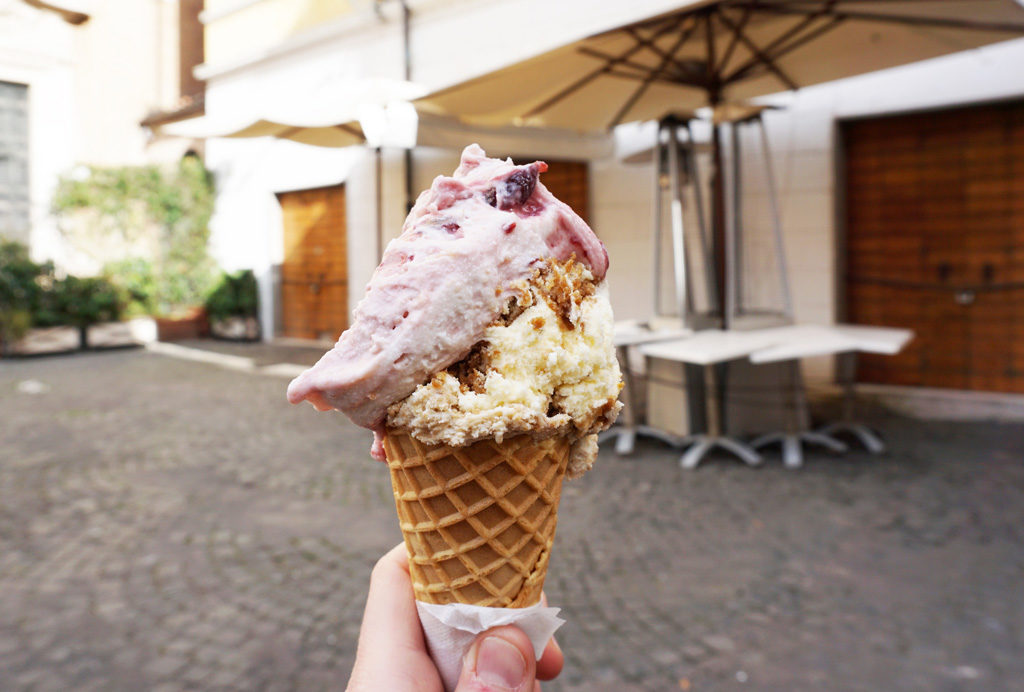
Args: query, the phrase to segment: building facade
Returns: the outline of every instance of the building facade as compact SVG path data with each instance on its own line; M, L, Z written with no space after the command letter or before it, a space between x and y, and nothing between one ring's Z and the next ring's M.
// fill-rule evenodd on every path
M155 140L150 129L139 124L151 116L170 116L202 89L193 76L193 68L202 61L200 32L189 35L189 27L198 27L199 0L83 0L32 4L21 0L0 0L0 234L27 243L36 259L52 259L68 271L88 273L95 268L77 265L50 212L50 201L60 176L72 174L78 165L117 166L173 161L202 143L182 140Z
M944 329L957 331L964 345L981 339L1014 340L1022 297L1010 289L1020 281L1020 220L1013 202L1021 158L1013 148L1016 111L1002 112L1004 137L995 142L912 141L910 169L928 168L927 161L955 161L980 156L1005 172L984 184L1002 194L1004 207L977 213L1004 219L990 229L987 251L947 235L943 252L922 250L938 233L934 224L912 231L873 228L850 209L895 189L883 175L857 182L850 176L872 162L869 142L872 125L855 124L878 119L874 138L883 142L907 125L887 116L898 113L979 106L975 120L948 115L952 131L985 122L989 102L1024 98L1024 42L1013 41L765 100L781 107L766 114L796 320L823 323L852 319L916 328L919 342L893 370L866 370L863 377L881 382L1000 391L1024 391L1024 364L1011 348L999 347L998 358L979 352L942 363L927 354L948 352ZM573 40L675 8L679 2L609 3L455 0L316 2L209 0L202 15L206 33L206 62L195 73L207 82L207 115L238 123L266 111L269 103L310 99L361 78L410 79L432 90L520 61ZM398 233L407 207L404 158L400 150L383 150L379 172L374 152L368 148L320 149L285 141L210 139L207 148L207 164L216 172L220 193L214 227L216 256L229 268L254 268L260 279L265 334L333 339L343 327L378 259L381 243ZM447 146L418 146L413 157L411 188L417 191L456 165L459 146L478 139L493 154L556 159L570 164L566 186L580 188L586 215L611 254L612 303L619 318L646 319L652 315L652 163L629 163L615 152L643 145L644 128L628 128L604 139L520 132L496 138L494 133L467 128L451 135ZM754 171L745 177L744 219L752 233L767 225L767 181ZM954 319L936 306L944 300L978 306L985 284L1008 286L1000 304L1012 307ZM892 284L905 269L899 264L869 264L876 255L906 255L937 278L917 277L917 287ZM774 270L749 253L750 286L758 286L758 273ZM981 223L966 206L959 220L961 234ZM831 362L825 359L809 364L812 375L830 377ZM945 194L963 197L972 179L963 175ZM409 9L407 74L402 10ZM916 311L879 312L879 305L911 305ZM745 157L761 156L757 139L745 144ZM970 374L997 360L999 373ZM979 275L954 282L958 271ZM883 247L878 238L903 238ZM924 177L910 185L929 185Z

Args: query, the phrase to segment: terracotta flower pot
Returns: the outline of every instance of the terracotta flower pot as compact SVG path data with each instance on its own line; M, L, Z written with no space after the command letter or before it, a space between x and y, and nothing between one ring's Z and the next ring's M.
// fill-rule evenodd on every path
M162 341L174 341L199 338L207 336L209 332L209 325L205 309L201 307L191 309L183 315L174 317L156 317L157 333L157 340Z

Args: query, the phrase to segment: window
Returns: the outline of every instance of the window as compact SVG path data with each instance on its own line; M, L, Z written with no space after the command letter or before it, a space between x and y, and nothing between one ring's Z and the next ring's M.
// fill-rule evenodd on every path
M28 241L29 221L28 150L27 86L0 81L0 236L24 241Z

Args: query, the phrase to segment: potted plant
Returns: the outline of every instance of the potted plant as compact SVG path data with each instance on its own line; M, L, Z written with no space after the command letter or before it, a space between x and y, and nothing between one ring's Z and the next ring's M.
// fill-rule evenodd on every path
M217 286L208 297L205 305L212 335L219 338L240 341L256 341L260 339L260 329L258 319L258 290L256 280L252 270L244 270L233 274L224 273Z

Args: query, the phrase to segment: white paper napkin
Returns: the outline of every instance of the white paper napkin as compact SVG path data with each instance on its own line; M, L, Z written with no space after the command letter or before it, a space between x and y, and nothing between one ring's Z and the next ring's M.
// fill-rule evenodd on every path
M461 670L463 658L478 634L493 627L505 625L516 625L526 633L534 648L535 658L539 660L548 641L554 633L565 621L558 617L559 608L546 607L539 603L526 608L498 608L459 604L430 604L416 601L417 608L429 651L442 677L446 690L450 692L455 689Z

